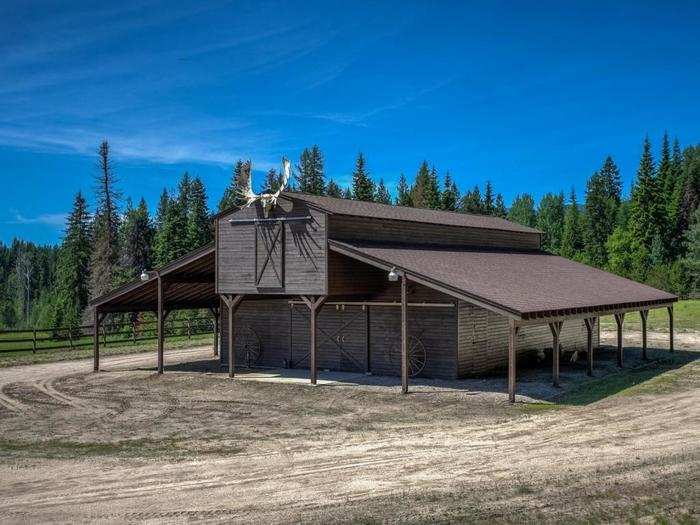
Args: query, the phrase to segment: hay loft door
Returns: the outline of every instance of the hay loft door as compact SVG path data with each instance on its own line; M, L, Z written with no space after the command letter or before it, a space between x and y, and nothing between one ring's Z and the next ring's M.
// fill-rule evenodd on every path
M255 286L259 288L284 288L284 263L285 231L284 222L280 221L262 222L255 224L255 251L254 266Z

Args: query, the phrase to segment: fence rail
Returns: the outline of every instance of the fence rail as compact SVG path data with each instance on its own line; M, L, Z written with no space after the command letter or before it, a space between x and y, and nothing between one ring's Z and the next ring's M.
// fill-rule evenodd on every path
M0 353L13 352L20 352L73 349L92 345L94 325L82 325L74 327L60 327L0 330ZM100 331L100 342L103 347L112 344L153 340L157 339L157 324L155 320L102 323ZM183 336L190 337L214 332L214 320L210 317L196 317L189 319L166 320L164 324L164 336ZM25 337L19 336L25 333Z

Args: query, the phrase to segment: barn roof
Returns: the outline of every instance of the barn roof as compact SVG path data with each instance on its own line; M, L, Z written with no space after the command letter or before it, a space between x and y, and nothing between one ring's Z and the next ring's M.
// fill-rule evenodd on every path
M379 244L364 242L351 243L329 240L330 249L384 268L395 267L406 272L416 280L516 318L531 319L629 309L670 303L678 299L674 295L565 258L537 251L525 251L482 249L463 249L451 247Z
M376 203L312 195L295 192L282 192L283 197L293 201L302 201L313 207L331 214L414 222L453 226L528 233L542 233L537 229L521 225L498 217L482 215L389 205Z

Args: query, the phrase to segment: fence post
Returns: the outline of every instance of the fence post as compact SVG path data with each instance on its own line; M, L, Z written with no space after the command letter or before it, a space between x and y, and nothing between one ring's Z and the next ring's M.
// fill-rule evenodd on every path
M71 349L73 349L73 342L72 327L70 327L68 328L69 344Z
M32 349L33 353L36 353L37 347L37 339L36 328L34 328L33 331L33 347Z
M187 334L188 340L191 339L191 323L189 319L187 321L186 319Z
M136 322L134 321L132 321L132 338L133 344L136 344Z
M103 338L103 344L106 348L107 344L107 333L106 326L104 325L102 326Z

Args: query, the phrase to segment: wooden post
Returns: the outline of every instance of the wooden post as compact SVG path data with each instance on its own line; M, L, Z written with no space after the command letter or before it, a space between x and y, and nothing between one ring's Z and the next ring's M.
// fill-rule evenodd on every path
M135 346L136 342L136 321L132 321L132 342Z
M408 347L407 324L407 274L404 272L401 277L401 369L402 391L403 395L408 393Z
M587 375L592 377L593 373L593 328L597 321L597 318L593 317L591 318L585 318L584 321L586 326L587 332Z
M98 372L100 366L99 343L99 335L100 315L99 311L96 306L93 313L93 357L94 361L93 364L93 368L94 372Z
M103 344L104 344L105 348L107 345L107 329L106 325L102 325Z
M669 306L667 309L669 316L669 351L672 352L674 351L674 325L673 306Z
M553 380L553 384L556 388L560 386L559 376L560 374L560 334L563 323L562 321L557 321L549 324L550 329L553 337L552 366Z
M625 313L619 313L614 315L617 326L617 363L618 367L623 367L623 334L622 332Z
M37 349L37 335L36 333L37 331L35 327L33 330L33 342L32 340L33 345L32 349L33 353L36 353Z
M213 315L214 333L214 339L213 343L214 347L214 356L219 356L219 310L215 308L211 310Z
M371 374L371 356L370 333L370 309L369 305L364 305L363 308L365 311L365 330L366 360L366 373L367 375Z
M157 281L157 373L162 375L164 368L164 292L162 280L159 274Z
M317 384L317 368L316 364L317 350L316 328L317 318L320 308L326 300L328 296L321 296L315 299L312 297L301 296L302 299L308 307L310 312L310 347L309 358L310 380L311 384Z
M647 321L649 310L642 310L638 313L640 313L642 333L642 357L645 361L648 359L647 354Z
M234 345L235 341L234 332L234 317L237 309L244 297L244 295L223 295L222 297L227 308L227 324L228 332L227 336L228 356L228 366L229 378L234 378L235 362L235 356Z
M187 337L189 341L191 338L191 322L188 318L186 321L186 322Z
M516 351L518 327L514 320L510 319L509 322L508 351L508 387L509 403L515 403L516 379L516 359L517 353Z

